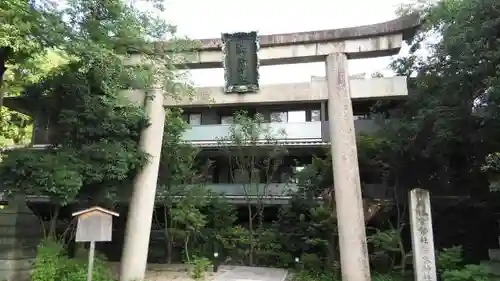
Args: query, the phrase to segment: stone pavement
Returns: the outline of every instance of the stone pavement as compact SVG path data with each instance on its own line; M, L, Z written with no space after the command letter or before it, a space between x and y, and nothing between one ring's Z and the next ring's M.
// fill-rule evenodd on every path
M216 274L209 270L206 275L205 281L285 281L288 274L288 271L284 269L273 268L238 266L222 265ZM169 265L165 264L148 264L145 279L147 281L195 281L187 274L187 266L182 264L173 264ZM117 278L119 273L119 263L109 263L110 267L115 278Z
M229 270L214 278L214 281L283 281L287 278L288 271L284 269L274 268L252 267L240 266L236 266Z

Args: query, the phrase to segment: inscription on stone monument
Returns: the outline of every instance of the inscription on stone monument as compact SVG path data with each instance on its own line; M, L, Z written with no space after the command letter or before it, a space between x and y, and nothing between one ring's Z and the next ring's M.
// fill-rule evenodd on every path
M258 39L256 31L247 33L243 32L229 34L227 33L222 34L223 50L224 57L223 61L224 65L225 85L224 89L226 93L240 93L257 92L259 89L259 76L258 69L259 65L258 58Z
M411 211L410 216L413 256L414 273L416 281L437 281L434 247L432 222L430 202L430 195L427 190L419 189L415 189L410 192L410 203Z

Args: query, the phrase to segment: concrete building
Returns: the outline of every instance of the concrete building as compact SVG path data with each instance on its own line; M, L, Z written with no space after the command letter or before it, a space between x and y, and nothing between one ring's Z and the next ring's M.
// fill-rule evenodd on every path
M224 191L235 200L241 199L241 185L230 180L228 163L217 157L218 144L217 138L227 136L232 114L237 110L244 109L249 112L262 114L271 128L285 131L281 143L289 148L290 153L282 168L282 173L272 181L270 203L286 203L283 191L293 173L294 163L308 163L314 150L329 145L332 152L335 186L336 213L338 220L343 281L370 281L364 226L364 215L359 176L355 138L356 133L369 132L376 129L376 121L359 118L365 115L373 103L380 99L401 100L408 94L405 77L362 79L348 78L347 60L393 55L398 53L404 40L411 38L419 24L418 17L412 15L384 23L357 27L299 33L266 35L259 37L260 48L259 57L260 65L274 65L324 61L326 65L326 77L312 77L310 83L287 84L262 86L257 93L226 94L222 87L198 88L193 98L175 101L165 96L161 89L154 89L149 93L139 90L128 91L123 94L132 102L144 105L151 121L151 126L142 134L140 147L152 156L150 163L137 175L134 186L134 194L131 200L121 271L121 281L143 280L148 249L152 215L154 204L161 147L165 107L182 107L191 126L183 135L184 140L202 148L204 152L215 158L215 165L211 173L212 179L208 186L215 190ZM199 68L221 68L224 60L223 43L220 39L200 39L200 46L185 56L185 61L178 67ZM50 127L31 105L24 104L20 99L6 99L3 104L8 107L34 116L36 125L33 135L33 144L44 144L50 142ZM129 64L141 63L141 57L132 55Z
M244 110L251 114L261 114L273 132L284 132L274 136L289 152L276 178L272 180L262 179L262 184L266 186L266 203L271 204L284 204L289 199L287 192L296 188L292 179L295 169L310 163L312 155L320 155L325 152L330 138L328 112L328 94L325 77L312 77L310 83L299 83L268 85L263 85L258 93L238 94L225 94L222 87L213 87L197 88L193 98L176 101L166 99L163 104L167 107L183 107L185 120L190 126L183 135L183 140L202 149L203 156L210 157L213 161L206 184L208 188L218 193L225 193L230 200L237 204L246 202L243 188L241 184L233 182L225 155L221 155L220 139L228 136L233 114L239 110ZM407 97L406 77L401 77L367 79L355 76L350 79L352 92L351 96L355 117L356 133L370 133L377 129L376 121L364 118L369 112L371 106L378 100L392 100L395 104ZM50 131L57 129L44 123L45 117L40 115L35 117L35 125L32 138L32 145L39 148L50 143ZM12 109L33 115L32 109L25 106L20 98L6 98L4 104ZM144 93L140 90L124 92L132 102L144 101Z

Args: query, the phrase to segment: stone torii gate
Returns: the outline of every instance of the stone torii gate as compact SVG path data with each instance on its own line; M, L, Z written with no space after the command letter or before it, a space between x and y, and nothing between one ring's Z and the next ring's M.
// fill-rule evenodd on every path
M260 48L259 55L260 65L276 65L325 61L328 93L328 108L335 191L336 209L338 224L342 277L343 281L369 281L370 277L359 172L353 115L350 94L351 89L348 74L348 59L359 59L393 55L398 53L404 40L410 39L419 25L419 18L414 14L383 23L356 27L286 34L265 35L259 37ZM137 174L134 184L134 192L131 200L121 267L120 281L143 280L146 268L149 240L156 188L162 142L165 112L164 105L166 101L161 89L151 91L151 98L145 100L145 107L151 123L141 136L140 147L151 156L149 163ZM194 68L221 68L223 64L223 42L219 39L203 39L193 56L188 56L188 61L183 67Z

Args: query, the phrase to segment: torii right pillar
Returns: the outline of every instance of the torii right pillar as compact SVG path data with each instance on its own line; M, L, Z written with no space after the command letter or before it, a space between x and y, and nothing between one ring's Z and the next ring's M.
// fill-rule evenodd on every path
M354 123L353 110L351 102L348 69L348 60L345 53L334 53L328 55L326 61L326 71L328 94L328 109L333 170L336 208L340 252L342 281L371 281L370 274L363 207L359 171Z

